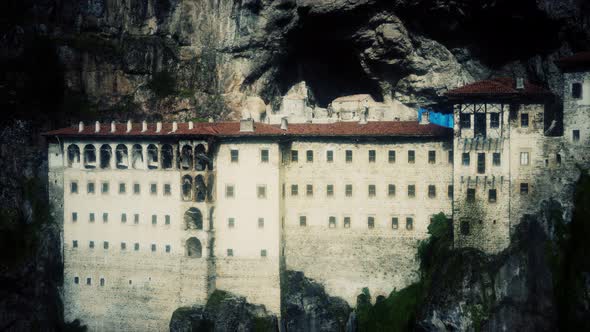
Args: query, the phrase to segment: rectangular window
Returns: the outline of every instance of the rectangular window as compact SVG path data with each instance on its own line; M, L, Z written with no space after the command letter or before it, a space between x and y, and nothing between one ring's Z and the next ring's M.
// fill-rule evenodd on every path
M454 157L453 150L449 150L448 153L448 162L449 164L453 164L454 162Z
M520 165L529 165L529 153L527 152L521 152L520 155Z
M73 248L78 248L78 241L77 240L73 240L73 245L72 243Z
M346 163L352 163L353 158L353 154L352 150L346 150L345 153L345 159Z
M126 191L126 184L124 183L119 183L119 192L120 194L124 194Z
M528 183L521 183L520 186L520 194L528 194L529 192L529 187Z
M369 157L368 155L369 159L369 163L373 163L376 162L376 151L374 150L369 150Z
M368 188L368 196L371 197L375 197L376 195L376 186L374 185L369 185Z
M580 83L577 82L572 84L572 98L577 99L578 99L582 98L583 92L581 83Z
M298 194L298 185L294 184L292 185L291 186L291 196L297 196Z
M92 249L95 247L94 241L89 241L89 248Z
M239 151L235 149L231 149L230 152L230 161L233 163L237 163L239 160Z
M521 116L521 123L520 123L522 128L527 128L529 125L529 114L527 113L522 113Z
M170 215L165 215L165 225L170 225L170 221L171 219Z
M296 163L294 162L298 162L298 151L296 150L291 150L291 162Z
M78 183L74 181L70 183L70 192L73 194L77 194L78 192Z
M501 154L497 152L496 152L492 154L493 160L493 165L496 166L500 166L501 164Z
M429 151L428 152L428 160L429 164L435 164L436 162L436 151L431 151L433 150Z
M104 223L108 222L108 213L103 213L102 218L102 219Z
M262 164L263 163L268 163L269 159L269 151L268 149L264 149L260 151L260 156Z
M157 215L152 215L151 219L152 221L152 225L156 225L157 223Z
M103 182L101 185L101 193L103 194L107 194L109 191L109 183L107 182Z
M388 196L391 197L395 196L396 192L396 186L393 184L389 184L388 187Z
M94 213L90 213L89 216L89 222L94 222L95 220L95 215Z
M77 212L72 212L72 222L77 222L78 218Z
M267 257L267 251L266 249L262 249L260 252L260 256L263 257Z
M260 199L265 199L266 197L266 185L258 185L257 188L257 197Z
M477 172L480 174L484 174L485 172L485 153L478 153L477 158Z
M395 163L396 161L396 151L394 150L389 150L388 153L388 159L389 163Z
M329 184L326 188L326 192L328 197L333 197L334 193L334 189L333 185Z
M234 186L232 185L226 185L226 190L225 194L226 198L233 198L235 194L234 191Z
M467 129L471 128L471 118L470 114L467 114L463 113L461 114L460 115L460 125L461 129Z
M92 281L91 282L91 278L87 278L86 280L86 284L89 285L91 285Z
M164 195L167 196L171 195L171 185L169 184L164 184Z
M138 183L134 183L133 186L133 193L137 195L140 194L140 184Z
M488 194L488 201L491 203L495 203L497 199L497 193L496 189L489 189Z
M171 247L170 245L166 245L165 247L165 251L166 253L170 253L171 251Z
M134 214L134 224L139 224L139 214Z
M150 185L150 192L152 195L156 195L157 193L157 184L153 183L151 184Z
M353 189L352 184L347 184L345 187L345 196L348 197L352 197L352 193Z
M235 226L235 218L228 218L228 228L234 228Z
M347 216L343 218L343 227L346 228L350 228L351 224L351 218Z
M329 219L329 228L335 228L336 226L336 217L332 216L330 216Z
M75 284L79 284L79 277L74 277L74 282Z
M307 184L306 187L306 196L310 197L313 196L313 185L309 184Z
M473 188L468 188L467 191L467 196L466 198L467 202L475 202L475 189Z
M307 150L306 153L306 161L309 162L313 162L313 150Z
M227 255L228 257L232 257L234 256L233 249L227 249Z
M156 251L156 244L151 244L151 251L154 252Z
M299 223L301 227L305 227L307 225L307 221L306 216L300 216L299 219Z
M415 163L415 151L413 150L409 150L408 153L408 163L412 164Z
M135 251L139 251L139 243L134 243L134 249Z
M328 150L327 152L326 150L326 158L327 162L333 162L333 152L332 150Z
M399 227L399 222L398 217L392 217L391 220L391 228L394 229L398 229Z
M407 191L408 197L413 198L414 198L416 193L415 192L415 185L408 185L408 189L407 187L408 193Z
M264 228L264 218L258 218L258 228Z
M104 241L103 244L103 249L109 249L109 243L108 241Z
M560 154L558 153L556 153L556 162L559 166L561 163L562 159Z
M580 131L578 130L573 130L572 133L572 138L574 142L579 142L580 138Z
M499 122L500 118L499 113L490 113L490 128L499 128L500 120Z
M367 220L367 225L369 229L373 229L375 226L375 220L373 216L369 216Z
M406 229L409 230L413 230L413 218L411 217L407 217L406 220Z
M453 191L453 185L448 185L447 195L449 199L453 199L454 196Z
M429 185L428 188L428 197L431 198L435 198L436 196L436 189L435 185Z
M467 166L469 166L470 162L470 154L468 153L462 153L462 165Z
M105 279L104 278L100 278L100 286L104 286L105 284Z
M121 242L120 245L121 250L126 250L126 244L125 242Z

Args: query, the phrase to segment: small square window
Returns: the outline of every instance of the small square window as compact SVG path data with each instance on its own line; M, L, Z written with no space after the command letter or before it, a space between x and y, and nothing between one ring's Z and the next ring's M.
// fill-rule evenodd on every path
M462 165L467 166L471 165L470 164L470 154L468 153L462 153Z
M79 277L74 277L74 282L75 284L79 284Z
M165 225L170 225L170 219L171 221L170 215L165 215Z
M369 229L373 229L375 226L375 221L374 217L370 216L369 216L367 220L367 224Z
M134 249L135 251L139 251L139 243L134 243Z
M327 152L326 150L326 158L327 162L333 162L333 152L332 150L328 150Z
M89 213L89 222L94 222L95 220L95 214L93 213Z
M578 82L572 84L572 98L577 99L583 98L582 97L582 84Z
M460 125L461 129L467 129L471 128L471 116L472 115L463 113L461 114L460 115Z
M527 152L521 152L520 155L520 165L527 166L525 165L529 165L529 153Z
M497 199L497 193L496 189L489 189L488 194L488 201L491 203L495 203Z
M134 224L139 224L139 214L134 214Z
M398 229L399 227L399 222L398 217L392 217L391 220L391 228L394 229Z
M152 215L151 219L152 225L156 225L157 223L157 215Z
M580 131L578 130L573 130L572 133L572 138L574 142L579 142L580 138Z
M368 196L371 197L375 197L376 195L376 186L371 184L371 185L368 186Z
M352 163L353 158L353 154L352 150L346 150L345 153L345 159L346 163Z
M408 153L408 163L412 164L415 163L415 151L413 150L409 150Z
M137 195L140 194L140 184L138 183L134 183L133 186L133 193Z
M346 228L350 228L351 224L351 218L349 217L344 217L343 222L343 227Z
M467 190L467 194L466 198L467 202L475 202L475 189L473 188L468 188Z
M345 187L345 196L348 197L352 197L353 189L352 184L347 184Z
M329 228L335 228L336 226L336 217L332 216L330 216L329 219Z
M334 189L333 185L329 184L326 188L326 192L328 197L333 197L334 193Z
M309 162L313 162L314 157L313 152L313 150L307 150L306 153L306 161Z
M164 195L167 196L171 195L171 185L169 184L164 184Z
M156 244L151 244L151 251L154 252L156 251Z
M303 227L307 226L307 220L306 216L300 216L299 219L299 223L301 227Z
M311 184L307 184L306 187L306 196L310 197L313 196L313 185Z
M94 249L95 246L94 241L89 241L89 247L90 249Z
M388 153L388 162L391 163L395 163L396 161L396 151L394 150L389 150Z
M234 256L233 249L227 249L227 255L228 257L232 257Z
M166 245L165 247L165 251L166 253L170 253L171 251L171 247L170 245Z
M234 228L235 226L235 218L228 218L228 228Z
M529 114L525 113L522 113L521 116L521 123L520 123L522 128L527 128L529 125Z
M72 222L77 222L78 218L78 216L77 212L72 212Z
M263 257L267 257L267 251L266 249L262 249L260 252L260 256Z
M226 198L234 198L235 193L234 192L234 186L232 185L226 185L226 190L225 194Z
M151 184L150 185L150 192L152 195L156 195L157 193L157 184L153 183Z
M492 155L493 161L492 159L493 166L500 166L501 164L501 154L497 152L494 152Z
M91 285L92 283L92 279L91 278L87 278L86 281L86 285Z
M103 182L101 185L101 193L103 194L107 194L109 191L109 183L107 182Z
M258 218L258 228L264 228L264 218Z
M232 163L237 163L239 159L239 151L234 149L230 150L230 159Z
M428 152L428 160L429 164L435 164L436 162L436 151L431 151L433 150L429 151Z
M298 185L294 184L292 185L291 186L291 196L297 196L298 194Z
M121 242L120 246L121 250L126 250L126 243L125 242Z
M73 240L72 246L74 247L72 248L78 248L78 241L77 240Z
M126 184L124 183L119 183L119 192L120 194L124 194L126 191Z
M291 150L291 162L296 163L294 162L298 162L298 151L296 150Z
M266 185L257 185L257 197L260 199L265 199L266 197Z
M103 249L109 249L109 243L108 241L104 241L103 244Z
M262 149L260 152L260 156L262 164L263 163L268 163L269 159L269 150L267 149Z
M71 182L70 185L70 192L73 194L77 194L78 192L78 183L76 182Z
M435 198L436 196L436 186L434 185L429 185L428 188L428 197L431 198Z
M406 220L406 229L409 230L413 230L413 218L411 217L407 217Z
M396 186L393 184L389 184L388 187L388 196L391 197L395 196L396 194Z
M454 195L453 190L453 185L448 185L447 195L449 199L453 199Z
M408 185L408 197L413 198L414 198L416 194L415 185Z
M104 223L108 222L108 213L103 213L102 218L102 219Z
M449 150L448 153L448 162L449 164L453 164L454 162L454 157L453 150Z
M499 122L500 118L499 113L490 113L490 128L499 128L500 120Z
M529 187L528 183L521 183L520 186L520 194L528 194L529 192Z
M376 151L374 150L369 150L369 163L375 163L376 161Z

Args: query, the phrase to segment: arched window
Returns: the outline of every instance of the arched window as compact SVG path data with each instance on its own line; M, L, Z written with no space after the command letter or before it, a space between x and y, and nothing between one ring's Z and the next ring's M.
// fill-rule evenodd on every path
M150 144L147 148L147 154L148 168L151 169L157 169L159 160L158 159L158 149L154 144Z
M190 237L186 242L186 244L187 256L193 258L201 258L202 256L202 246L200 241L195 237Z
M96 166L96 150L94 146L94 145L89 144L84 147L84 164L85 168L95 168Z
M134 144L132 148L132 167L135 169L141 169L143 165L143 153L142 146L138 144Z
M198 202L204 202L207 196L207 187L205 183L204 179L202 175L199 175L195 177L196 195L196 201Z
M164 169L169 169L173 168L173 161L174 157L173 150L172 146L169 144L164 144L161 149L162 167Z
M105 144L101 146L100 151L100 168L104 169L109 168L110 168L110 164L112 156L112 149L109 144Z
M210 162L210 158L207 156L205 148L203 144L198 144L196 148L195 149L195 169L198 171L204 171L207 167L208 163Z
M79 165L80 161L80 150L78 146L74 144L72 144L68 146L67 153L68 163L68 167L76 166Z
M180 161L181 165L181 169L185 170L189 170L192 169L193 160L192 149L189 145L186 145L182 147Z
M202 230L203 228L203 217L201 212L198 208L191 207L185 212L184 217L185 225L185 229L191 229Z
M128 150L127 146L123 144L119 144L116 148L116 167L119 169L127 169L129 164L128 154Z
M185 175L182 179L182 186L181 184L182 190L182 196L183 200L191 200L192 198L192 185L193 187L192 177L188 175Z

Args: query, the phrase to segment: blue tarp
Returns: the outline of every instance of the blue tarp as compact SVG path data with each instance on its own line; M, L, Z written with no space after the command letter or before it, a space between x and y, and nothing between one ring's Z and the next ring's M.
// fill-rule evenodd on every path
M453 114L446 114L420 108L418 111L418 121L420 121L422 116L423 111L424 112L429 112L429 120L431 123L450 128L453 128Z

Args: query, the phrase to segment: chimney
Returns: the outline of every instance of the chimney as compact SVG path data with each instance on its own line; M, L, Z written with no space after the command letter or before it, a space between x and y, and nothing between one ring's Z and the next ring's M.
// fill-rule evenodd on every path
M362 111L361 113L360 111L359 124L366 124L367 122L367 116L366 112Z
M96 133L100 132L100 123L101 122L97 121L95 123L95 131Z
M522 77L517 77L516 80L516 89L519 90L523 90L524 88L524 78Z
M84 125L83 121L80 121L79 123L78 132L82 132L84 129Z
M429 113L428 111L424 111L421 116L421 120L420 120L419 124L423 125L430 124L429 117Z
M281 122L280 127L281 130L288 130L288 121L286 117L282 117L284 118L281 118Z
M191 121L189 121L188 124L188 129L191 130L194 128L194 123Z
M209 117L208 120L209 123L214 123L214 121L213 117Z
M173 121L172 126L172 132L176 132L178 128L178 125L176 121Z
M116 123L117 122L113 121L111 123L111 131L113 134L116 130Z
M159 132L157 133L161 132L162 126L162 122L157 122L156 125L156 132Z
M251 119L241 119L240 122L240 132L254 132L254 120L250 118Z
M148 131L147 130L147 123L144 119L144 121L142 121L142 132Z
M131 120L128 120L127 123L127 132L130 132L132 129L132 124Z

